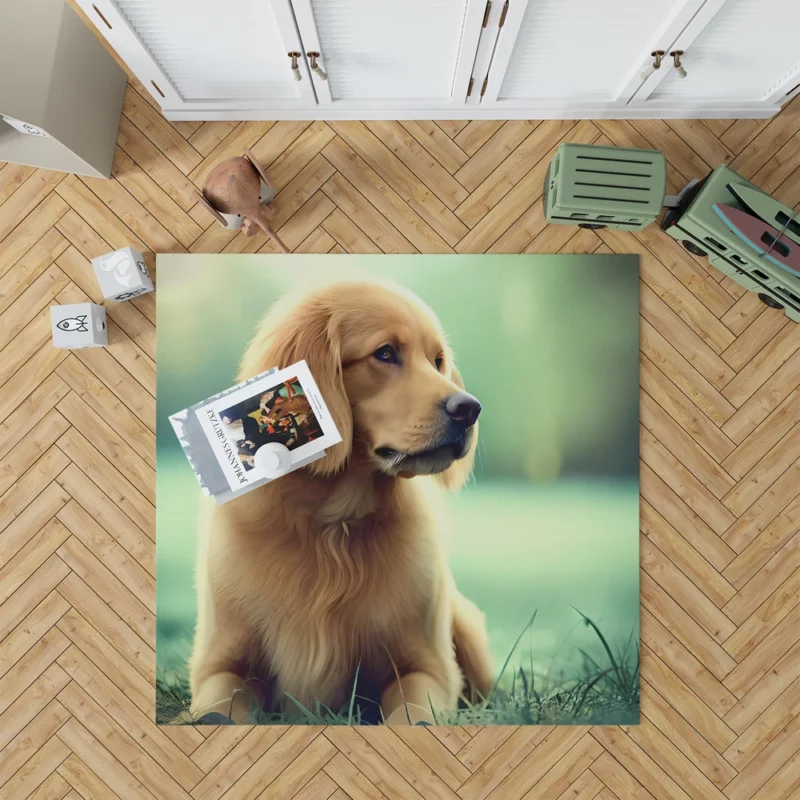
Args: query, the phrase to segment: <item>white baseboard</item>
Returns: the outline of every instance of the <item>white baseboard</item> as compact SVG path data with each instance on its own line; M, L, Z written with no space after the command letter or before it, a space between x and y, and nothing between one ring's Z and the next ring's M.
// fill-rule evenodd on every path
M197 107L163 108L163 115L170 121L218 120L248 121L267 120L420 120L453 119L733 119L769 119L781 110L781 106L758 103L706 105L663 105L649 103L640 107L613 105L550 106L517 108L483 108L479 106L398 108L382 108L377 103L370 106L343 109L330 106L304 109L296 107L284 109L221 108L205 108L199 103Z

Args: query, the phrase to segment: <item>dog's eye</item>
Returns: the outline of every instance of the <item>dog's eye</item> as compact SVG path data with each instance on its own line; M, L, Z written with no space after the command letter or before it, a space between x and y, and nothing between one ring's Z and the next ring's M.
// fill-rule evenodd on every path
M385 363L396 364L398 363L398 355L394 347L390 345L384 345L373 353L373 357L380 361Z
M442 355L440 355L435 358L435 365L437 370L441 372L444 363L444 359Z

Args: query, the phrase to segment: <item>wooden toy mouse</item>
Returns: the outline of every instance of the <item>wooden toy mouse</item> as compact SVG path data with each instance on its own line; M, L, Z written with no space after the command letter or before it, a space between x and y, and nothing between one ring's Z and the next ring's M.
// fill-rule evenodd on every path
M289 253L288 249L272 228L268 220L276 213L269 204L274 197L275 191L266 173L250 150L245 150L244 156L225 159L213 168L206 179L200 198L204 205L223 226L230 229L241 227L246 236L253 236L259 227L275 241L282 253ZM262 195L262 182L268 190Z

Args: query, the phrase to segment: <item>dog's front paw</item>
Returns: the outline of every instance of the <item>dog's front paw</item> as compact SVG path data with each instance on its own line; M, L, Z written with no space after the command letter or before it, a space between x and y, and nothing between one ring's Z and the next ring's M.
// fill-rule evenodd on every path
M385 724L392 726L403 726L414 725L431 726L437 724L432 712L420 706L410 704L398 706L385 720Z
M200 725L235 725L236 723L233 719L223 714L216 712L211 712L204 715L195 721L195 724Z

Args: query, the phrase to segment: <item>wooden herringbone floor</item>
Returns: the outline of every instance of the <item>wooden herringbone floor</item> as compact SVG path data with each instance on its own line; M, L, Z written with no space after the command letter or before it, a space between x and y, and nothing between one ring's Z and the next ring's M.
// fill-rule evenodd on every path
M126 98L112 181L91 180L12 165L0 167L0 794L4 798L243 800L249 798L480 800L486 798L777 800L800 795L800 329L652 227L638 234L545 226L540 195L546 165L561 140L661 148L669 160L672 191L725 161L791 206L800 200L800 100L772 121L318 122L166 123L140 85L132 80ZM153 724L155 315L153 294L108 307L110 347L69 353L51 348L48 305L100 298L88 258L128 244L151 253L272 250L263 236L250 239L224 231L197 203L194 191L215 161L252 147L278 185L276 229L297 252L633 252L641 255L642 725L628 728L456 728L452 729L158 728Z

